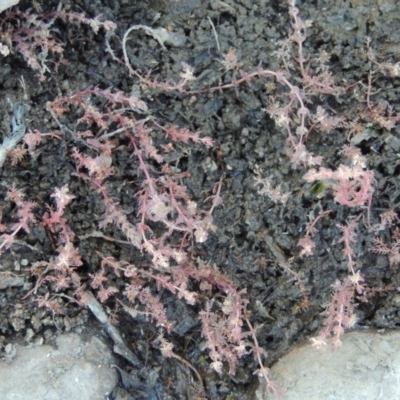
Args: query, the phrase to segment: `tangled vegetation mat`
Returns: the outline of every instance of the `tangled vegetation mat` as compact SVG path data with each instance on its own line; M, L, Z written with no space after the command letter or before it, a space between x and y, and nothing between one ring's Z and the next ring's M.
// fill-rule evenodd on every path
M279 1L123 0L20 1L19 5L0 15L2 142L1 150L0 336L4 357L8 343L16 338L35 343L51 343L56 332L91 330L100 336L103 327L97 321L106 315L109 336L123 340L133 356L120 358L121 386L132 398L177 399L253 399L260 380L270 392L276 389L267 368L296 344L309 339L319 348L331 337L338 347L344 330L352 328L393 328L398 326L400 244L399 217L399 91L400 5L390 1L323 1L287 2Z

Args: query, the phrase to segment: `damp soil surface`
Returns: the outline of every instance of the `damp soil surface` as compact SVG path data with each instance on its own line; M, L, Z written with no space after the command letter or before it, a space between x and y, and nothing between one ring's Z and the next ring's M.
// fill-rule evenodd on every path
M92 237L102 219L104 204L98 193L78 178L71 152L81 144L69 135L83 111L75 108L61 121L56 121L49 111L49 104L61 96L70 96L89 87L102 89L113 88L128 93L135 93L148 105L141 118L150 116L163 126L179 126L212 138L215 144L210 148L190 142L175 145L168 162L178 170L191 173L182 181L199 207L210 208L205 200L222 177L223 206L213 212L215 229L205 242L194 245L191 253L229 277L248 300L247 315L257 330L258 343L269 353L265 363L269 367L296 345L317 335L324 326L323 308L331 299L333 283L348 276L348 263L344 253L340 226L358 217L357 234L353 244L355 267L363 276L369 295L356 300L356 328L395 329L400 323L398 314L400 278L396 261L389 265L388 255L372 253L374 238L378 237L390 247L397 238L393 227L374 232L370 228L379 224L379 214L389 210L399 211L399 128L386 129L369 119L364 97L370 70L374 71L373 100L376 104L387 100L396 116L399 109L399 79L368 60L365 39L370 38L379 63L395 64L400 50L399 5L389 1L305 1L298 5L302 19L313 21L307 29L306 53L311 63L322 54L328 54L328 66L336 84L344 86L362 82L340 95L315 96L308 106L314 112L319 104L333 115L358 123L358 130L351 135L345 125L328 132L311 131L305 143L309 151L323 158L323 166L334 169L344 161L341 151L351 138L366 159L368 169L374 172L374 191L370 207L345 207L337 202L331 185L318 190L303 179L307 167L293 168L287 153L287 133L265 111L272 97L284 103L288 101L287 89L274 79L255 78L248 82L223 90L204 90L229 83L259 66L276 71L283 67L275 52L292 30L286 1L214 1L184 0L180 1L64 0L60 3L67 9L113 21L118 27L109 41L122 61L121 39L131 25L165 29L173 37L163 42L150 34L143 28L132 31L126 46L132 68L164 82L178 81L183 62L192 65L197 79L189 84L185 93L149 87L132 75L106 51L104 29L95 34L87 27L73 25L60 19L54 22L52 32L65 46L62 58L50 55L44 81L30 68L19 52L4 56L0 73L2 135L7 137L13 112L11 104L27 104L26 129L58 134L61 139L49 136L38 146L33 157L28 155L14 165L9 157L0 171L2 223L9 228L16 221L15 204L5 198L7 189L13 185L24 192L27 198L40 204L34 211L38 222L31 224L29 232L20 231L13 246L1 254L0 333L2 352L14 339L23 339L28 343L51 343L57 333L91 331L93 335L102 335L102 328L90 311L76 304L72 290L54 292L51 282L44 282L33 294L38 275L32 273L32 263L53 258L57 253L52 235L40 223L48 203L53 206L52 191L67 184L74 199L63 213L75 235L75 243L84 264L75 270L83 282L98 270L104 255L134 263L136 254L118 229L109 225L102 237ZM251 353L241 358L235 375L231 377L225 367L220 375L211 369L198 315L207 302L193 306L162 289L158 294L176 328L166 336L181 359L163 357L154 342L158 335L158 327L138 315L136 319L121 310L113 296L102 305L140 361L140 369L119 357L119 367L144 386L121 384L129 398L192 399L197 396L212 399L253 399L259 382L253 373L258 367ZM126 141L114 139L122 151L111 153L115 172L109 184L130 221L135 222L138 206L135 195L140 189L140 170L127 150ZM318 222L313 256L301 257L298 242L305 234L308 223L327 210L331 211ZM257 172L270 179L272 187L290 195L285 203L261 194L255 179ZM39 306L34 297L54 298L62 311ZM108 281L122 293L125 287L124 279L109 272ZM234 48L238 59L233 68L227 70L222 60ZM43 14L56 10L60 1L39 1ZM196 376L182 358L194 366L203 380L206 393L200 394ZM301 85L296 60L292 60L291 79ZM285 265L303 278L300 286ZM19 7L23 11L31 6L30 2L21 0ZM154 138L154 144L167 146L167 141Z

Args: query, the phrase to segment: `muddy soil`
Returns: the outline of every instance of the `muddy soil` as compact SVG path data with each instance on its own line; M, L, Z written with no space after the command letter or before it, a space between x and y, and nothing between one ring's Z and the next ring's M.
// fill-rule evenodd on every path
M45 81L40 81L18 52L3 58L0 79L3 136L8 132L12 113L9 102L29 105L27 128L49 133L60 129L45 107L61 95L70 95L87 87L116 88L127 93L136 91L147 104L152 116L164 126L177 125L213 138L215 144L211 149L191 144L179 146L170 163L191 174L184 182L194 200L201 205L223 175L222 194L224 205L214 211L216 229L204 244L196 246L195 255L216 266L240 288L246 289L249 316L253 324L261 326L258 332L259 344L268 351L267 365L271 365L294 346L316 335L323 326L323 306L330 301L333 282L348 275L339 226L364 211L360 208L344 207L336 202L330 190L316 194L302 178L307 171L303 166L293 170L286 151L286 134L264 110L271 96L284 98L285 91L276 81L258 78L230 90L195 92L237 79L242 71L252 71L261 63L266 69L277 70L281 67L275 54L279 41L286 39L291 28L285 1L213 1L185 0L179 1L61 0L63 6L91 17L99 14L117 24L116 36L110 40L121 57L120 39L131 25L162 27L175 34L178 41L165 43L166 49L154 38L141 29L131 33L127 48L132 67L159 77L161 81L178 80L183 61L194 67L197 80L190 84L193 93L186 94L147 87L134 78L106 52L104 31L95 35L85 26L78 28L62 21L54 23L54 34L65 43L64 62L49 66ZM369 70L376 69L366 58L366 38L369 37L380 61L396 64L400 47L399 15L400 4L389 1L316 1L299 2L301 18L314 21L307 31L306 51L311 61L324 51L329 55L329 66L336 84L367 83ZM75 198L64 214L77 237L76 245L85 264L78 271L83 280L96 271L104 254L127 260L132 258L131 246L86 235L97 229L102 211L101 198L78 179L70 154L73 143L65 137L62 141L48 140L41 144L35 158L26 157L15 166L8 159L0 171L0 181L10 186L14 183L40 205L38 220L51 200L52 189L67 184ZM27 271L28 266L55 253L51 238L38 224L28 233L21 233L13 247L2 254L0 261L2 272L12 272L14 281L6 283L0 291L0 334L4 346L15 338L50 343L57 332L90 330L100 335L102 330L93 315L68 300L73 293L58 298L64 314L56 315L26 295L33 287L35 280ZM374 192L370 214L371 224L378 224L380 212L399 209L399 129L386 130L365 119L365 88L360 85L343 96L320 96L311 107L322 105L336 115L353 121L359 115L360 134L357 144L375 175ZM258 368L251 354L242 358L235 376L230 377L226 371L220 376L210 369L197 316L199 310L163 291L161 298L167 308L170 321L179 321L169 338L174 345L174 351L192 364L201 374L208 399L252 399L258 383L252 372ZM151 388L151 394L130 392L130 398L193 399L196 394L196 378L185 364L176 359L165 359L152 343L158 334L157 327L141 318L135 320L121 311L116 317L118 328L145 367L137 369L120 359L120 367ZM357 265L374 294L357 303L358 328L396 328L400 324L398 313L400 278L397 266L390 266L387 257L370 252L374 237L366 223L360 222L354 247ZM340 151L348 141L348 132L343 128L329 133L312 132L306 144L310 151L323 157L325 166L335 168L342 162ZM123 152L113 155L121 173L114 176L113 187L120 190L121 204L134 219L136 203L132 200L139 187L129 154ZM374 101L389 101L394 115L399 111L399 78L377 73L374 77ZM318 223L314 256L301 259L298 244L308 223L323 210L332 211ZM261 195L254 179L257 169L291 195L284 205ZM292 269L302 275L309 300L305 305L304 294L281 265L290 260ZM13 222L13 204L4 200L6 190L3 185L0 205L5 226ZM235 48L239 64L226 72L221 61L231 48ZM38 1L43 13L55 10L60 1ZM110 275L109 280L122 291L125 283L118 277ZM386 229L378 235L390 244L392 230ZM112 316L117 304L111 300L104 305ZM109 236L125 240L116 229L109 228ZM22 0L19 7L24 10L32 4ZM47 288L43 284L38 293L45 296Z

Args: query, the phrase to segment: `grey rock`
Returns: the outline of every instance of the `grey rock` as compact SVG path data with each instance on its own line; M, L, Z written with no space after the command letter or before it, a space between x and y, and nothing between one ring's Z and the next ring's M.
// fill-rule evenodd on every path
M109 366L113 363L111 351L107 347L100 339L93 337L87 342L81 340L77 334L67 334L57 337L57 349L47 345L26 347L16 345L16 355L7 362L0 362L0 391L2 400L69 400L74 399L97 400L104 399L106 394L112 390L117 382L116 371Z
M400 332L394 331L386 333L381 333L376 332L353 332L345 335L342 339L343 345L332 352L330 345L320 351L308 344L295 349L280 359L272 368L272 378L278 388L282 393L282 400L395 400L400 399L400 387L398 383L400 374ZM276 399L273 395L265 393L260 386L257 392L257 400L265 400Z

